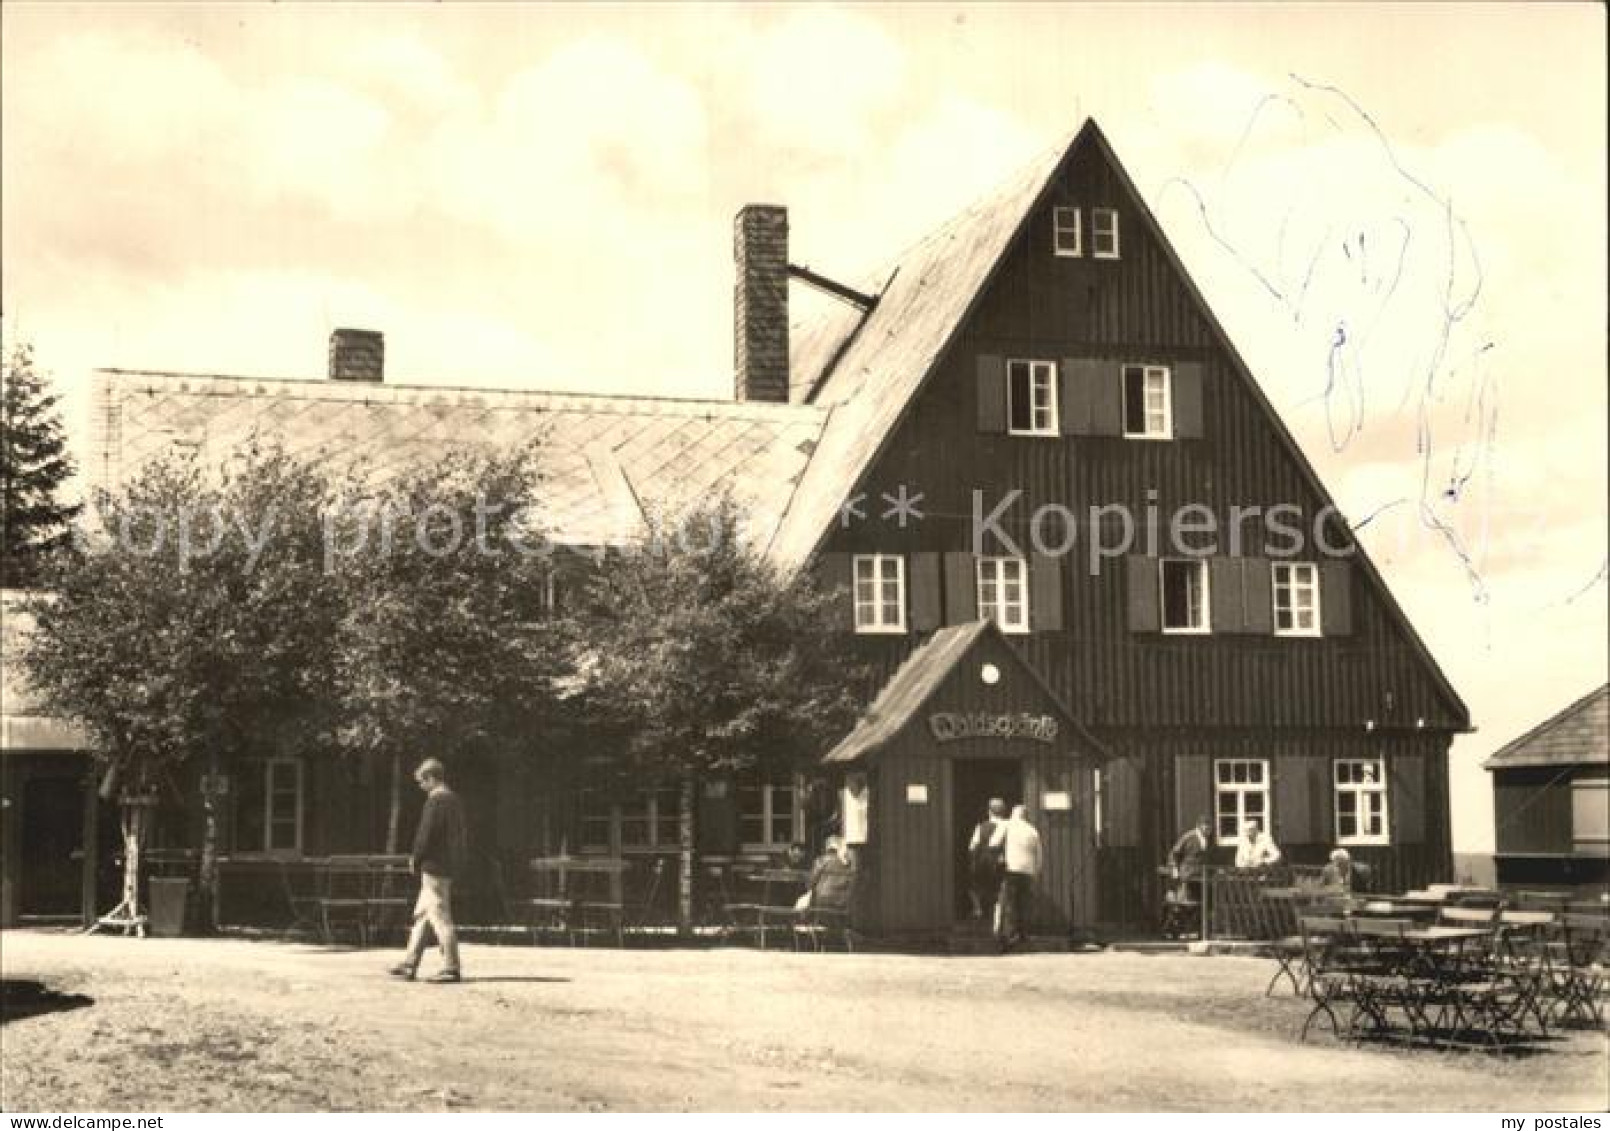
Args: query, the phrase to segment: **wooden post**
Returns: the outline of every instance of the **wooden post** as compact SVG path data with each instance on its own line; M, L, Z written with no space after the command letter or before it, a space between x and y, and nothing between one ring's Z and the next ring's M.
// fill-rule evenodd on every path
M84 804L81 842L82 848L81 871L81 925L87 929L96 921L98 896L99 812L98 776L93 763L84 776Z
M690 774L683 777L680 784L679 826L678 913L678 934L689 937L693 930L693 874L695 807L696 801L695 777Z

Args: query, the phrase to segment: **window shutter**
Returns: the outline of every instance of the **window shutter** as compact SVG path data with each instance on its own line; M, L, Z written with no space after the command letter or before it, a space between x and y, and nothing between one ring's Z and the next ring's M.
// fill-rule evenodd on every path
M1326 842L1329 838L1316 831L1312 800L1311 774L1318 772L1320 760L1308 757L1296 756L1270 759L1270 771L1273 776L1273 832L1277 842L1289 856L1289 845L1308 845Z
M1185 362L1174 367L1171 376L1172 386L1171 391L1174 435L1178 438L1200 438L1204 435L1203 420L1203 367L1197 362Z
M1417 845L1425 842L1425 809L1424 758L1420 755L1411 753L1392 756L1388 759L1388 794L1387 803L1392 824L1395 844L1403 845Z
M1240 633L1246 631L1241 560L1227 557L1215 557L1208 560L1210 616L1211 630L1216 633Z
M730 777L705 778L700 784L697 813L698 829L698 847L703 852L715 854L733 854L738 850L739 840L736 782Z
M1062 572L1060 558L1037 554L1030 558L1030 626L1033 631L1056 631L1063 629Z
M1127 558L1127 593L1128 627L1133 632L1160 632L1159 564L1157 559L1135 555Z
M1004 359L998 355L979 355L977 363L978 404L978 431L986 433L1005 433L1007 429L1007 393L1006 370Z
M930 631L940 626L942 619L940 580L940 556L935 552L919 552L910 556L909 595L912 629L918 632Z
M1244 632L1251 634L1270 635L1274 632L1271 561L1264 558L1239 558Z
M1103 375L1103 364L1095 359L1065 358L1060 361L1059 378L1059 406L1061 432L1065 435L1086 435L1093 433L1092 408L1096 387Z
M852 555L845 553L826 553L820 556L817 568L817 575L824 592L838 593L832 604L831 626L840 631L853 631L855 626L854 600L852 570Z
M1332 560L1320 563L1321 631L1325 636L1343 636L1353 634L1352 598L1352 566L1349 562Z
M1120 436L1124 434L1123 417L1123 391L1122 366L1114 363L1103 363L1098 365L1092 385L1090 420L1090 432L1097 435Z
M1175 761L1175 820L1176 836L1194 825L1197 816L1208 815L1211 823L1214 817L1211 763L1209 757L1194 755L1177 755Z
M978 619L975 560L972 554L965 552L947 552L944 556L946 623L952 625L966 623Z
M1114 847L1136 847L1139 843L1141 776L1139 768L1131 758L1119 755L1108 762L1104 766L1105 844Z

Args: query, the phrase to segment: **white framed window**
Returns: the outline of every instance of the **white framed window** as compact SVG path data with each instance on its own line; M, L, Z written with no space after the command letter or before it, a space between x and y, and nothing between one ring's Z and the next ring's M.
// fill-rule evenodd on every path
M1334 829L1336 842L1341 845L1383 845L1389 843L1387 793L1383 759L1377 758L1341 759L1334 762Z
M1008 430L1011 435L1058 436L1057 367L1055 362L1047 360L1009 360L1007 365L1008 387Z
M1207 562L1199 559L1162 559L1160 571L1160 603L1162 632L1188 634L1209 632L1209 599Z
M1139 439L1172 439L1172 406L1170 369L1165 366L1147 365L1124 365L1123 370L1124 429L1126 438Z
M992 619L1004 633L1025 633L1029 631L1028 583L1026 561L1021 557L982 556L977 559L977 605L979 616L984 619Z
M1310 563L1278 563L1272 563L1272 587L1274 607L1274 630L1276 635L1289 636L1320 636L1320 595L1317 565Z
M741 847L744 852L774 852L785 850L790 844L805 842L802 791L797 776L767 781L751 780L738 782L739 826Z
M904 633L906 629L905 560L902 555L870 554L853 556L855 626L857 633Z
M1215 759L1214 764L1215 794L1215 829L1217 843L1222 846L1237 844L1242 826L1248 821L1257 821L1261 829L1268 831L1270 827L1270 784L1269 761L1260 759Z
M1092 256L1098 259L1117 259L1120 255L1119 222L1117 210L1109 208L1093 208L1092 213Z
M1572 840L1574 853L1600 856L1610 854L1610 776L1592 775L1590 771L1578 771L1571 783L1572 811Z
M1053 211L1053 252L1057 257L1082 257L1081 209L1077 207L1056 207Z

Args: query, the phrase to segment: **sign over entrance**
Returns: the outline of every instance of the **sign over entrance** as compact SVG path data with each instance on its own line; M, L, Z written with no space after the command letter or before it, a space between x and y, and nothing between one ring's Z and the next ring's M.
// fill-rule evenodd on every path
M965 738L1024 738L1051 744L1058 737L1059 721L1051 715L1033 715L1028 713L1004 714L936 712L930 715L928 721L931 734L938 742L947 742Z

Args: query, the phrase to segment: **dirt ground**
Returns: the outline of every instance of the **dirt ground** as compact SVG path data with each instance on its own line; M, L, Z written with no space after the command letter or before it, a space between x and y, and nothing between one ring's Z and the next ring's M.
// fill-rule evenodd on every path
M270 1110L1481 1110L1600 1110L1610 1095L1610 1051L1604 1034L1572 1033L1529 1057L1296 1043L1305 1005L1291 996L1262 998L1271 964L1250 958L1091 954L961 958L777 954L742 950L621 950L467 946L465 983L455 986L398 983L382 973L394 954L249 941L133 940L26 931L0 933L0 973L94 1000L81 1008L10 1020L0 1030L0 1106L9 1111Z

